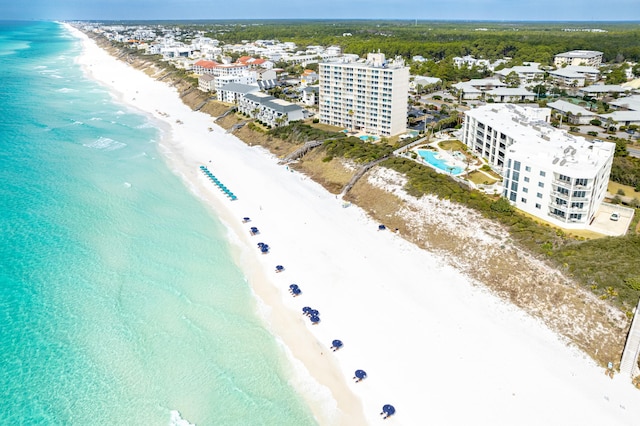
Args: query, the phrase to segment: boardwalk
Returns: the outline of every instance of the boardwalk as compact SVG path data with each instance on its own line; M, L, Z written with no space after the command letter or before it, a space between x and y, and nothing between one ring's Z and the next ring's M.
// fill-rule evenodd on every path
M312 149L318 146L322 145L323 141L313 140L315 141L310 141L306 142L303 146L293 152L289 154L278 162L281 164L286 164L292 161L299 159Z
M640 311L639 313L640 302L636 308L631 327L628 334L620 365L620 373L625 376L631 378L640 374L640 369L637 363L638 357L640 353Z

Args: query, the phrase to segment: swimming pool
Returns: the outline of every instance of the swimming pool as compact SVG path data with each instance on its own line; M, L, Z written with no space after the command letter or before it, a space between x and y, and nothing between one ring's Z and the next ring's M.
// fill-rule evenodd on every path
M447 161L440 159L438 154L436 152L428 150L417 150L418 154L430 165L440 170L452 175L459 175L463 173L464 169L460 167L454 166L449 165Z
M380 138L378 136L364 135L358 137L363 141L369 141L371 140L376 141Z

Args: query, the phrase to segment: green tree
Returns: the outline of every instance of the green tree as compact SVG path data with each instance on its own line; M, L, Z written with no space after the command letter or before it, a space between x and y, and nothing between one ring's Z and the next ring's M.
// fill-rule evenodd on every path
M607 75L606 80L607 84L619 84L623 83L627 81L626 74L626 69L630 66L626 63L614 69Z
M520 78L518 74L514 71L512 71L506 75L504 81L507 85L508 87L512 88L519 87L520 83Z

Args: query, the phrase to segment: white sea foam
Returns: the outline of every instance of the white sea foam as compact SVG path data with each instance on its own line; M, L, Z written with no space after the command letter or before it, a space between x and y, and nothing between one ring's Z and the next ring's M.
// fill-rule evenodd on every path
M96 140L90 143L84 144L82 145L90 148L99 149L106 151L110 151L122 148L127 145L125 143L119 142L107 137L101 137Z
M56 90L58 91L56 92L65 93L69 93L76 92L79 90L68 88L61 88Z
M102 121L103 119L99 117L93 117L89 120L92 121Z
M127 182L124 182L124 186L127 188L130 188L132 186L131 183Z
M172 426L194 426L196 425L189 422L189 421L183 418L182 417L179 411L175 410L171 410L170 414L170 418L169 425Z

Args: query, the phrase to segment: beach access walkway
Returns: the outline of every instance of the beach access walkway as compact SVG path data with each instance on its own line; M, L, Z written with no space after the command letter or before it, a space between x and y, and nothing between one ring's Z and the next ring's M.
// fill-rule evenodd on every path
M634 317L627 338L621 359L620 372L623 376L632 378L640 374L640 369L637 364L640 351L640 302L635 310Z
M311 141L307 141L302 147L289 154L279 161L279 164L286 164L293 161L297 160L303 156L312 149L323 144L323 141L315 140Z

